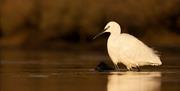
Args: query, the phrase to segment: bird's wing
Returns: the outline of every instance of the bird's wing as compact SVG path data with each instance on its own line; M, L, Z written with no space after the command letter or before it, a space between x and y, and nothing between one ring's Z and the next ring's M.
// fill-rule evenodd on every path
M133 63L135 63L141 65L150 65L152 62L152 64L154 63L158 63L160 61L159 57L155 54L154 50L145 45L145 44L133 36L128 34L124 34L126 33L122 34L121 35L121 36L119 40L120 43L118 43L121 48L121 50L119 50L120 57L121 56L123 55L124 56L119 58L122 58L123 60L125 59L130 62Z

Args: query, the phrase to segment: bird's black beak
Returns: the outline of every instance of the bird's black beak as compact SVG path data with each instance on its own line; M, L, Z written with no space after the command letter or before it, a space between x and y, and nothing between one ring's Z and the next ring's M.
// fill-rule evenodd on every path
M95 39L99 36L105 33L105 31L102 32L98 34L94 37L92 38Z
M95 39L99 36L105 33L106 31L110 26L108 26L108 27L104 29L104 31L98 34L94 37L92 38Z

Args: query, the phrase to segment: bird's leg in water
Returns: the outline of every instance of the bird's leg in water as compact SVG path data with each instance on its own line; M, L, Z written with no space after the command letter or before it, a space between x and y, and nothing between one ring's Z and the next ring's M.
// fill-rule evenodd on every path
M134 67L126 68L130 71L139 71L137 72L141 71L140 67L138 66Z
M128 71L132 71L132 68L130 66L126 66L128 70Z
M114 64L116 72L117 71L121 70L120 69L117 64Z
M141 71L140 67L138 66L136 67L138 71Z
M132 68L128 68L128 71L133 71L133 69Z

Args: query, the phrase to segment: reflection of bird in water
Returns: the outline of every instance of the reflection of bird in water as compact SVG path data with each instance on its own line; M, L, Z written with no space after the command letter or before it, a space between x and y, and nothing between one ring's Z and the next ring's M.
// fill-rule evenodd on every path
M161 73L159 72L127 72L120 74L112 73L112 74L108 76L107 91L160 91L161 87Z
M155 51L147 46L142 42L133 36L125 33L121 33L121 29L119 24L113 21L110 21L105 27L105 31L101 33L94 37L95 38L100 35L106 32L109 32L110 34L109 38L108 39L107 48L108 46L108 51L109 55L113 62L116 70L119 70L119 68L117 64L120 63L124 64L127 68L128 70L132 70L132 68L138 68L139 71L139 66L150 65L157 66L162 64L160 59L156 53L155 55Z

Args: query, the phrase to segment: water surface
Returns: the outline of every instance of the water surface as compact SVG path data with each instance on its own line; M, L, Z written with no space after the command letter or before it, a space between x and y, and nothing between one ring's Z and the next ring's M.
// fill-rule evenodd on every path
M46 52L46 51L27 52L23 51L5 51L1 53L0 76L0 87L1 91L180 91L180 68L179 64L180 59L179 59L178 55L173 55L166 57L164 57L165 63L162 67L154 68L145 68L140 72L132 72L122 68L121 72L116 72L112 70L105 71L101 72L97 71L94 69L98 64L101 60L107 60L108 58L107 56L101 53L96 53L92 52L86 53L61 52L51 51Z

